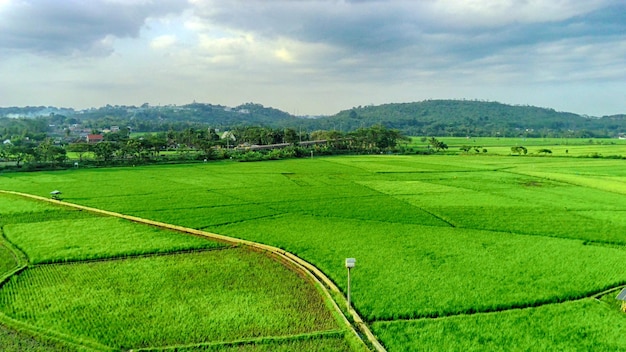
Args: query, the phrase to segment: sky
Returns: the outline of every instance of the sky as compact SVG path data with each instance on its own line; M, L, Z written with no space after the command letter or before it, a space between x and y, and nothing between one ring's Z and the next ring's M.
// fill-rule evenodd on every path
M626 0L199 0L0 0L0 106L49 106L83 108L111 105L183 105L193 101L234 106L251 101L299 115L332 114L352 107L434 99L474 99L518 105L531 105L594 116L626 113Z

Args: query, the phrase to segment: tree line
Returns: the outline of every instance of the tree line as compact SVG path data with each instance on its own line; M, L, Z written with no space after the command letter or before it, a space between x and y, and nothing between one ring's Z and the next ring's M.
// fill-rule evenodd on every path
M235 128L229 131L220 131L210 128L197 128L189 127L179 131L171 130L164 132L139 134L133 135L128 128L123 128L118 131L103 134L103 140L96 143L90 143L83 139L65 143L58 143L44 134L24 134L7 139L0 147L0 161L11 164L16 168L36 169L53 168L64 168L82 165L132 165L146 163L167 162L204 161L222 159L232 159L244 161L262 160L309 156L311 152L320 155L355 153L375 153L396 151L399 144L410 140L396 130L377 125L368 128L364 128L348 133L320 130L309 133L289 128L276 128L253 126Z

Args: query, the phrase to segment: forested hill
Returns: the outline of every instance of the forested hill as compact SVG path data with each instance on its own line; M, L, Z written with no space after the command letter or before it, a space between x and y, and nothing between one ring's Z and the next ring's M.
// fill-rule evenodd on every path
M390 128L399 129L408 135L455 136L471 135L478 136L514 136L523 135L541 137L567 134L582 137L613 137L626 131L626 115L619 115L600 117L590 117L564 112L558 112L553 109L528 106L515 106L494 102L459 100L428 100L423 102L390 104L375 106L358 107L340 112L324 121L326 127L341 126L342 129L347 130L378 123Z
M0 128L7 129L13 132L21 128L25 128L32 132L46 132L39 129L40 125L68 126L78 124L86 128L98 130L107 129L111 126L128 127L135 132L179 130L190 127L208 127L220 129L227 129L237 126L256 126L287 127L296 125L300 119L280 110L252 103L248 103L235 107L199 103L182 105L151 106L147 103L140 106L108 105L101 107L82 110L64 109L43 106L35 107L18 107L0 108Z
M48 107L0 108L0 136L20 135L25 131L32 133L42 133L51 132L51 128L64 130L74 125L84 129L105 130L112 126L127 127L134 132L151 132L197 128L212 128L224 130L242 126L261 126L279 129L289 128L300 131L333 130L348 132L380 124L388 128L398 129L406 135L423 136L516 136L539 137L563 136L578 137L615 137L626 132L626 115L591 117L530 106L515 106L494 102L459 100L429 100L421 102L388 104L376 106L357 107L329 116L310 118L297 117L283 111L258 104L248 103L235 107L198 103L183 105L151 106L147 104L140 106L107 106L82 110Z
M200 103L195 103L179 106L150 106L145 104L140 107L116 106L110 106L82 111L75 115L89 127L99 129L106 128L111 125L128 126L134 131L156 131L179 130L189 127L208 127L222 129L229 129L236 126L259 126L282 127L294 125L300 120L296 117L277 109L266 107L260 104L248 103L233 107Z

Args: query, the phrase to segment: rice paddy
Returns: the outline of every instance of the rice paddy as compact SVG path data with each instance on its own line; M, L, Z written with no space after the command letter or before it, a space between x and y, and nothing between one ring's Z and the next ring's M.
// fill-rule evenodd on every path
M255 163L222 162L199 164L0 175L3 188L43 195L60 188L67 201L273 245L291 252L321 268L345 293L346 288L344 258L357 257L357 266L352 272L352 303L390 351L421 350L587 350L590 345L602 350L623 349L625 342L619 337L626 317L607 305L589 298L600 292L626 284L626 275L622 268L626 258L626 173L623 160L599 158L449 155L411 156L380 155L335 157ZM19 234L20 227L7 226L7 237Z
M81 350L96 351L175 348L181 350L287 350L296 346L316 346L321 350L354 351L359 349L348 332L314 283L299 273L287 269L283 263L264 254L241 247L235 247L176 232L47 204L10 195L0 195L0 210L4 236L0 242L0 321L0 346L10 346L12 351L77 351Z
M292 335L306 332L333 330L337 325L315 289L288 271L280 269L280 264L242 249L218 251L72 264L64 264L37 266L9 280L0 292L0 310L11 318L57 332L125 350L129 349L160 346L197 344L220 341L225 342L255 337Z

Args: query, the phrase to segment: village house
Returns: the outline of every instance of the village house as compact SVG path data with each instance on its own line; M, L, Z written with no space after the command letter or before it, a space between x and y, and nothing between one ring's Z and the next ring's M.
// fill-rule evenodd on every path
M89 143L97 143L103 141L103 135L99 134L88 134L86 137L86 141Z

